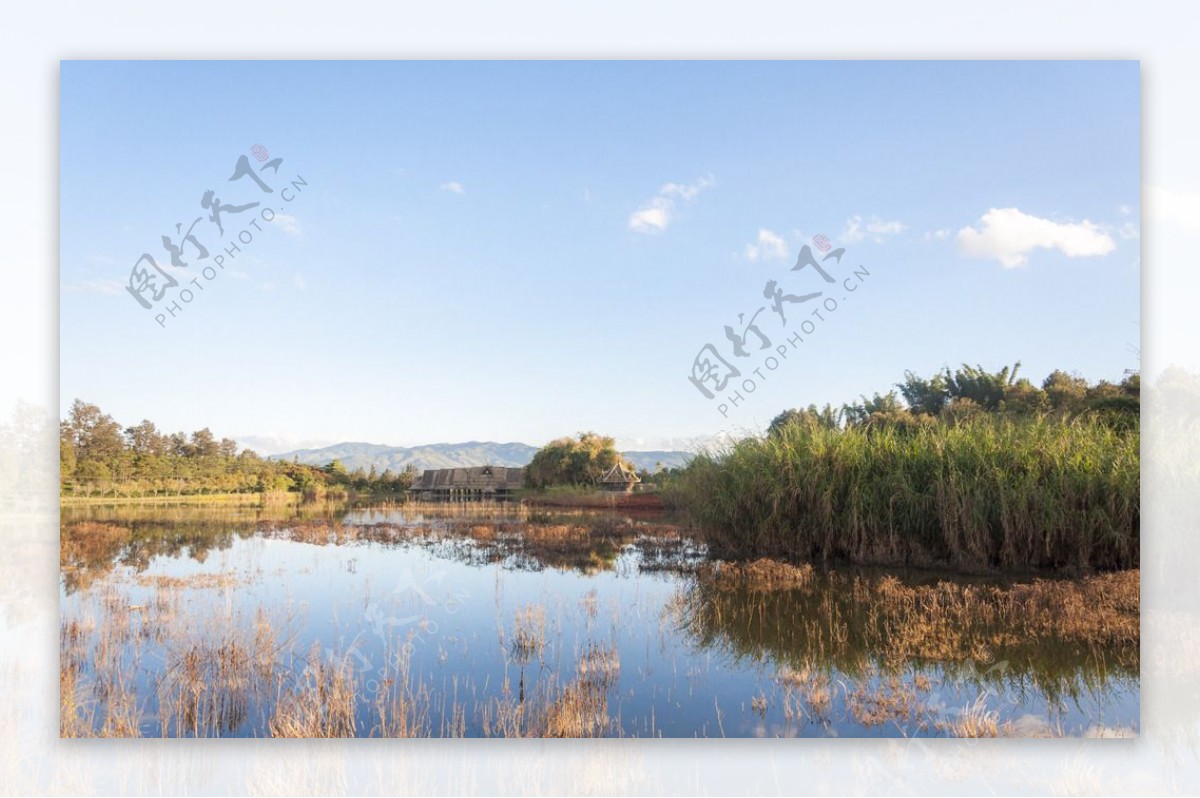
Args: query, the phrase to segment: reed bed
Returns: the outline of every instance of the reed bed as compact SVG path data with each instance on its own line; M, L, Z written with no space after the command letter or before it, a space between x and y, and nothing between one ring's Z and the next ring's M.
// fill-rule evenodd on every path
M621 735L619 720L609 713L609 695L617 684L620 671L620 659L616 647L589 643L577 660L574 680L561 680L554 676L543 681L539 687L527 687L524 672L520 675L515 695L510 682L505 681L500 696L487 702L481 710L483 736L514 738L585 738Z
M773 557L797 561L842 561L888 565L933 565L968 570L1052 569L1082 571L1139 567L1139 433L1136 426L1122 431L1086 417L1068 419L986 416L967 422L939 422L911 427L872 426L832 428L791 423L768 437L741 440L726 451L698 455L673 483L667 499L684 513L716 555L730 559Z
M137 737L150 732L166 737L219 737L261 729L275 737L350 737L354 736L431 737L429 716L434 701L428 686L409 676L408 649L398 645L378 670L364 672L351 651L333 653L314 642L306 654L299 654L291 615L279 622L260 609L251 622L235 614L206 623L193 619L159 636L164 667L145 682L133 683L128 676L130 660L140 656L140 647L157 635L133 633L107 611L94 626L71 619L60 630L60 737ZM466 707L458 707L439 732L441 736L462 735ZM159 626L155 607L172 606L174 602L157 600L148 607L142 624ZM160 586L160 593L177 593L178 585ZM124 654L107 654L125 645Z

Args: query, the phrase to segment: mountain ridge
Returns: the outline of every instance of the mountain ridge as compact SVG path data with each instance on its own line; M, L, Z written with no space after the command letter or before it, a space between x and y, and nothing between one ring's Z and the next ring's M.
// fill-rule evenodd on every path
M397 473L410 465L419 470L489 465L515 467L528 465L538 447L514 441L505 443L472 440L458 443L439 443L405 447L359 442L343 442L316 448L299 449L268 456L274 460L294 460L307 465L324 465L335 459L340 461L348 470L376 468L378 473L389 469ZM682 466L691 456L688 452L663 450L643 451L634 450L621 453L635 468L653 471L660 464L665 467Z

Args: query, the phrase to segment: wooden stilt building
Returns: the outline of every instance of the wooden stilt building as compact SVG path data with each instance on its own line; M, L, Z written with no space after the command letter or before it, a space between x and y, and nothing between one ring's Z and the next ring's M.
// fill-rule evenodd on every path
M504 500L513 498L523 486L523 467L482 466L425 470L409 489L410 496L415 499L433 501L461 501Z

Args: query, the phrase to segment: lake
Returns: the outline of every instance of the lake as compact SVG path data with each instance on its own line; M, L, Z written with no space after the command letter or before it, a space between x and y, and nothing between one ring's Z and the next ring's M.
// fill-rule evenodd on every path
M271 506L65 506L62 515L61 639L64 736L656 736L671 737L1130 736L1139 732L1137 571L1069 581L950 576L929 572L710 563L704 547L667 519L501 505L283 505Z

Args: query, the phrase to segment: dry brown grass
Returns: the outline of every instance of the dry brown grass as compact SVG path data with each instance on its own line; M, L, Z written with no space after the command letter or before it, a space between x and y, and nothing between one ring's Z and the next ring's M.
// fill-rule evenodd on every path
M847 698L847 705L853 718L859 723L868 727L878 726L889 722L904 724L914 719L920 707L915 689L894 675L873 688L861 683Z
M552 677L536 689L526 685L524 669L520 674L515 694L510 681L506 677L499 697L489 700L482 708L480 716L484 736L514 738L538 737L547 738L581 738L617 735L621 732L617 719L608 715L608 695L619 679L620 661L616 647L589 643L576 661L575 680L563 683Z
M254 685L252 651L242 640L230 636L214 640L190 641L170 646L167 651L166 669L157 686L163 736L189 734L196 737L217 736L237 729L246 718Z
M798 669L784 668L778 678L784 689L784 710L786 719L795 720L801 716L801 700L811 715L817 722L828 723L831 717L833 690L830 674L813 664L808 664Z
M354 737L356 733L356 689L352 663L347 657L333 658L324 656L318 643L314 643L308 657L306 666L297 683L283 693L277 701L269 726L273 737L323 738Z
M60 531L60 570L69 589L87 588L99 578L112 570L112 563L123 546L131 540L132 532L128 527L102 522L85 521L62 524Z
M577 673L581 679L596 681L606 689L616 683L620 673L620 658L619 653L615 646L601 646L592 642L584 650L577 663Z
M79 666L64 655L60 661L60 738L73 738L91 736L94 720L92 708L83 704L79 683Z
M940 581L937 585L905 586L891 576L878 581L875 600L880 628L888 630L886 652L894 659L917 657L941 660L969 659L989 662L998 649L1031 640L1054 639L1116 650L1136 662L1136 650L1140 640L1139 593L1139 571L1128 571L1086 577L1080 580L1037 580L1009 586L978 586Z
M743 588L752 591L759 591L798 588L811 585L815 570L811 564L794 565L776 560L762 558L747 563L723 562L705 564L696 569L697 579L711 584L720 589L727 590Z
M321 545L361 540L387 544L410 542L426 545L436 545L447 540L468 541L475 545L463 551L488 562L517 556L531 567L550 567L591 573L611 567L623 546L652 536L655 542L669 548L683 540L677 526L588 511L574 510L528 512L521 507L435 505L425 513L413 514L411 522L403 524L390 520L359 524L338 524L324 520L281 522L271 525L267 533L294 540Z
M136 581L138 585L144 587L154 587L162 589L206 589L231 587L239 583L241 579L237 574L229 572L220 573L199 573L186 576L178 576L155 574L137 574Z
M380 672L359 685L367 698L374 691L373 707L375 714L374 725L369 731L369 735L396 738L431 737L430 713L433 697L425 684L413 678L410 671L412 649L408 646L401 646L395 651L384 655L385 663ZM459 737L465 734L465 708L455 702L439 731L440 737Z
M536 725L538 736L560 738L581 738L607 736L616 730L616 719L608 715L608 693L619 677L620 659L616 647L602 647L593 643L586 648L578 660L576 670L578 675L575 681L564 686L559 695L553 699Z
M1045 645L1070 646L1106 666L1136 671L1140 658L1139 571L1118 572L1070 580L1037 579L1015 584L977 584L944 581L906 584L895 577L830 571L796 579L788 589L774 590L760 586L773 584L770 578L759 580L755 589L740 567L724 578L703 569L674 610L681 623L704 641L724 641L745 652L772 651L795 663L798 656L810 661L831 662L853 674L877 657L894 669L912 661L992 663L1007 659L1014 667L1040 660ZM779 618L795 618L793 623L782 623Z
M964 707L957 720L943 724L943 728L953 736L964 738L992 738L1004 736L1004 726L999 723L999 712L987 710L985 703L981 697L972 704Z
M123 543L131 538L131 530L127 527L115 524L90 521L83 521L63 525L60 535L60 555L64 564L78 559L93 560L111 555L113 547Z
M515 617L513 637L511 647L514 659L526 662L536 656L540 655L546 645L546 615L545 608L540 605L530 605L519 610Z
M540 722L538 736L550 738L583 738L605 736L613 722L607 712L607 693L599 683L589 679L581 679L565 686L559 696L550 704Z
M517 738L534 736L526 731L526 706L524 687L524 672L520 674L516 697L514 697L510 678L506 677L501 687L500 695L485 702L480 713L482 732L485 737Z

